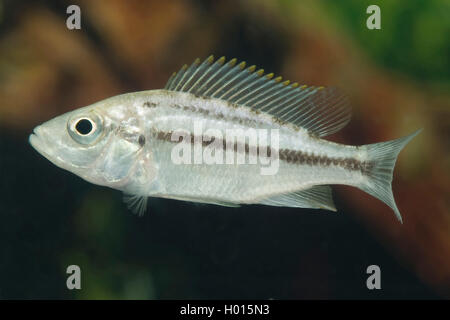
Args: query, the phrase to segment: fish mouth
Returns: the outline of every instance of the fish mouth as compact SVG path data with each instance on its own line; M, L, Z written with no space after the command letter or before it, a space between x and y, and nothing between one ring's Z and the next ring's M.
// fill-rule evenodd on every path
M29 137L29 142L33 148L50 161L54 163L55 163L55 161L54 157L52 157L48 151L50 150L50 146L47 139L45 139L45 133L41 126L37 126L39 127L34 128L33 132Z
M43 140L39 134L39 127L34 128L32 135L31 133L29 137L29 142L35 150L36 149L39 153L43 153Z

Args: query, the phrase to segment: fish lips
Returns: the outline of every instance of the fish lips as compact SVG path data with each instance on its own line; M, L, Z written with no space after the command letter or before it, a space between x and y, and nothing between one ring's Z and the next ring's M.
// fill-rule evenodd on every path
M46 154L45 150L48 148L46 140L42 137L44 136L43 132L42 127L38 126L39 127L34 128L33 132L29 137L29 142L33 147L35 149L40 153L45 156L46 156Z
M29 137L29 142L34 149L51 162L59 167L64 168L64 163L60 158L59 160L57 155L52 155L50 151L53 149L49 141L47 132L45 130L42 126L37 126L33 131L33 132Z

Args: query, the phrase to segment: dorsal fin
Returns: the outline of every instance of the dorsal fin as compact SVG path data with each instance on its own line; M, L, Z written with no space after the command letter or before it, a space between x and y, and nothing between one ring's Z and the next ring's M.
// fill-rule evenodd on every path
M184 65L179 72L173 74L166 84L165 89L173 91L186 92L201 96L220 99L269 114L284 122L288 122L305 129L321 137L337 132L349 122L351 114L346 97L333 88L314 87L305 85L300 86L296 83L291 84L290 81L281 81L282 77L273 78L273 73L265 74L263 68L257 71L255 66L245 67L245 61L237 64L237 60L233 59L226 63L224 56L214 62L214 57L210 56L202 64L198 58L190 66Z

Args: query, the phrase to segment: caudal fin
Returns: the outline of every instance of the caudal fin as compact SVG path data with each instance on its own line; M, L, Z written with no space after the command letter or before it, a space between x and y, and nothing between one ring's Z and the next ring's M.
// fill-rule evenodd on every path
M368 178L366 182L362 185L359 188L382 201L394 210L396 216L402 223L402 217L396 205L392 191L392 180L394 167L399 153L407 143L419 133L423 129L420 129L415 132L405 137L390 141L366 145L365 144L368 154L368 160L370 164L367 168L367 172L364 173Z

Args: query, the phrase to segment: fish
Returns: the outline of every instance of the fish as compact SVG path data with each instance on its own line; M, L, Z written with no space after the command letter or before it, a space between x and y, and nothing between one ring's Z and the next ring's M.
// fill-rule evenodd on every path
M118 95L60 115L36 127L29 137L29 143L42 155L57 166L73 173L91 183L112 188L123 192L125 202L132 211L141 215L146 211L148 198L156 197L233 207L249 205L336 210L332 196L331 185L349 185L360 189L383 202L393 210L398 220L402 223L402 217L394 199L392 188L392 177L398 154L422 129L396 140L356 146L336 143L323 138L339 131L351 120L351 110L347 96L336 88L300 85L267 73L253 65L246 68L246 63L210 56L203 61L196 59L191 65L185 65L171 76L163 89L135 92Z

